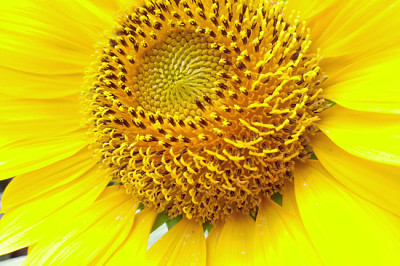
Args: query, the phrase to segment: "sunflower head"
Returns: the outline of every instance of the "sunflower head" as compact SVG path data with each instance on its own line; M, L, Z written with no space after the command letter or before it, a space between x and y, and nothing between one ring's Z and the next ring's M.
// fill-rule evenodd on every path
M110 179L124 187L127 193L139 198L144 204L166 212L172 217L182 214L188 218L204 222L222 220L233 212L255 213L262 199L282 191L284 182L292 179L295 160L310 156L309 136L315 132L314 123L323 107L320 84L324 78L318 65L319 55L309 52L310 34L305 24L293 14L285 15L285 3L253 2L249 3L245 1L225 2L207 0L185 1L171 1L159 0L146 2L121 16L108 41L98 53L89 75L90 83L85 92L85 105L93 150L100 163L109 170Z

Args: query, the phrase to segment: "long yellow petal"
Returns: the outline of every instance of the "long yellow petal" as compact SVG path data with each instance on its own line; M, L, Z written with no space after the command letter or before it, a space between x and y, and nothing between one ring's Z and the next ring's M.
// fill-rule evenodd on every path
M375 53L379 53L387 49L391 49L397 46L400 39L400 32L397 30L400 25L400 20L398 16L400 9L397 0L374 0L363 2L355 1L337 0L330 6L308 20L311 30L311 34L314 48L321 48L321 52L324 58L337 58L343 56L350 56L346 59L355 59ZM337 68L342 67L338 64Z
M98 200L75 217L71 221L67 221L58 225L59 228L53 228L48 231L47 236L43 239L32 249L25 262L28 265L36 265L51 264L58 265L62 264L69 265L85 265L91 262L95 258L104 254L112 248L116 248L125 239L129 232L133 223L135 212L138 206L138 201L128 195L117 187L107 187L108 192L100 196Z
M90 62L90 56L93 52L93 46L98 40L104 30L112 27L113 13L107 9L101 9L102 5L95 5L89 1L66 1L35 2L22 0L20 1L7 1L1 5L0 11L2 15L0 27L1 40L0 47L2 61L1 65L13 69L30 73L52 75L82 73Z
M254 236L255 222L249 215L237 214L233 214L223 223L217 223L212 229L207 239L207 266L232 265L238 266L247 265L254 265L254 255Z
M0 131L2 135L14 140L21 140L37 138L50 138L78 130L81 126L82 120L82 116L80 110L79 96L77 95L55 99L24 99L0 95Z
M0 23L0 75L2 79L2 93L12 96L28 98L53 98L75 94L79 91L84 77L84 72L92 60L91 56L94 52L96 43L102 40L105 30L111 29L114 21L115 15L120 9L126 8L128 1L102 1L78 0L64 1L60 0L48 1L34 1L22 0L20 1L3 1L0 7L1 18Z
M170 230L147 251L145 257L145 262L143 265L177 266L190 265L206 265L206 242L202 226L200 223L184 218L179 222Z
M400 84L398 78L398 67L400 63L400 48L397 44L394 48L382 50L379 54L371 56L364 56L350 62L344 62L341 64L342 59L336 59L328 60L323 63L323 68L326 72L329 79L325 82L324 97L350 109L373 112L394 113L400 114Z
M50 187L43 186L45 191L42 194L37 187L32 187L33 192L28 194L28 202L24 198L26 191L22 186L20 193L15 187L10 188L14 193L11 198L22 198L14 202L10 202L8 198L10 195L6 193L4 200L3 210L5 214L0 221L0 254L5 254L32 244L40 240L52 229L56 230L59 229L59 223L65 221L67 217L73 216L90 204L95 200L107 184L109 180L103 175L99 174L94 166L88 171L80 171L73 179L69 176L50 172L46 177L46 170L29 175L36 180L41 177L48 180L55 178L60 179L57 181L51 181ZM59 167L73 167L74 159L61 162L58 166L47 168L50 170ZM86 164L93 164L90 160Z
M324 10L329 8L333 3L337 2L337 0L288 0L287 3L287 9L290 13L293 10L299 11L302 19L309 19L317 15Z
M2 78L2 82L1 93L7 96L18 98L41 99L53 99L72 95L76 96L81 87L84 77L83 72L72 74L58 74L60 75L42 74L30 73L12 69L2 65L0 61L0 75Z
M400 28L400 6L396 0L375 0L364 2L339 0L310 19L311 34L313 42L312 47L321 48L322 60L320 64L329 79L323 84L325 88L324 93L326 97L348 108L368 111L392 113L400 113L400 87L398 82L397 67L400 61L400 49L398 44L400 40L400 32L396 29Z
M300 218L300 216L295 196L294 183L288 180L284 182L284 190L282 202L282 208L286 211L295 216Z
M400 259L400 219L368 201L357 196L337 182L322 166L318 161L310 160L306 164L300 163L296 164L295 173L295 182L296 198L304 225L320 256L326 265L396 265Z
M400 115L362 112L348 109L336 105L321 113L321 120L317 124L320 129L336 144L347 152L365 159L390 164L400 164Z
M400 113L400 87L398 81L397 69L399 64L400 52L400 33L398 29L400 25L400 6L396 0L375 0L364 2L340 0L335 1L329 0L318 1L312 0L288 0L288 9L289 13L293 8L299 10L302 18L307 20L311 30L312 49L321 48L322 61L320 65L329 78L324 84L324 96L348 108L359 110L392 113Z
M52 190L69 183L79 178L85 177L87 172L92 171L94 172L95 162L91 160L91 152L86 147L77 153L63 160L38 170L20 175L14 178L10 184L6 188L2 197L2 211L6 211L23 204L28 204L33 200L47 193Z
M108 265L142 265L147 246L147 244L152 226L157 214L153 209L149 208L145 208L144 210L138 213L135 217L134 223L130 232L126 239L115 251L106 263Z
M334 178L359 196L374 203L383 208L399 216L400 218L400 167L368 161L352 155L344 151L337 146L323 134L317 134L312 140L313 149L320 162L324 167Z
M85 136L83 132L78 131L69 134L65 136L41 139L25 140L16 141L0 147L0 180L5 179L28 172L36 170L71 156L87 145L84 140Z
M8 1L1 8L2 18L0 26L0 30L1 66L16 70L30 73L50 75L62 75L82 72L86 66L90 61L91 48L95 41L88 35L84 36L82 31L70 19L66 19L64 14L55 12L44 3L41 5L27 1ZM69 33L62 25L61 21L71 21L71 29ZM58 16L60 20L55 20Z
M309 238L307 233L299 217L294 216L272 201L267 198L260 206L256 222L254 252L256 265L323 265L312 243Z

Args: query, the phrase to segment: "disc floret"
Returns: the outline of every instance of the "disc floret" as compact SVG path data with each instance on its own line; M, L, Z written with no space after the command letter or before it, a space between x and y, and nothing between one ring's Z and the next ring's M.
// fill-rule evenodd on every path
M306 158L310 153L309 136L315 132L314 122L318 120L317 114L322 110L321 83L324 77L318 64L319 56L309 51L310 35L305 23L298 20L294 13L287 16L284 3L272 4L268 2L250 3L243 1L221 3L214 1L159 1L147 1L143 6L133 9L121 17L107 45L100 51L90 77L91 84L85 94L93 149L100 162L109 170L111 179L124 187L127 192L139 198L144 204L155 207L159 211L167 211L171 217L183 214L188 218L204 222L222 220L233 212L254 213L263 198L282 191L284 182L293 179L294 160Z

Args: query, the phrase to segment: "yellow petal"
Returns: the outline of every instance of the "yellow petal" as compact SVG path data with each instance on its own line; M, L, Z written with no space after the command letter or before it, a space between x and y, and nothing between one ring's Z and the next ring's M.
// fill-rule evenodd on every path
M369 160L390 164L400 164L400 116L393 114L370 113L351 110L336 105L321 113L321 120L317 125L333 142L346 151L352 154L363 158Z
M352 155L344 151L337 146L323 134L317 134L312 140L313 149L320 162L324 167L336 180L361 197L372 202L385 209L399 216L400 216L400 198L399 194L400 188L400 167L368 161Z
M103 175L99 174L93 166L90 171L83 171L76 175L72 178L65 173L66 175L52 172L48 173L44 171L33 173L29 176L36 180L42 177L47 180L54 178L60 179L57 181L51 181L49 187L44 186L44 193L39 192L40 187L32 187L33 192L28 194L28 202L24 198L26 191L23 186L19 192L13 184L11 190L15 193L11 196L13 199L20 198L15 204L9 201L9 191L4 196L4 202L3 211L6 212L0 221L0 254L5 254L24 247L36 242L42 238L52 229L59 230L59 223L76 214L94 201L108 183L108 179ZM73 168L74 159L61 162L65 166L57 165L61 169L69 166ZM93 164L88 159L87 164ZM68 179L68 183L63 181Z
M357 196L337 182L322 166L318 161L310 160L305 164L297 162L295 170L295 184L296 198L304 225L320 256L324 263L328 265L392 265L400 260L400 219L371 203Z
M3 1L0 7L1 18L0 23L0 75L2 79L2 93L12 96L28 98L54 98L78 93L82 83L85 70L92 60L91 56L95 50L95 44L103 39L104 31L112 28L115 13L126 5L125 1L105 1L101 2L85 0L35 2L24 0L19 1Z
M81 87L84 77L83 72L72 74L49 75L24 72L4 67L0 64L0 75L2 78L2 88L1 93L7 96L18 98L43 99L51 99L73 95L77 95Z
M294 183L287 180L284 184L284 190L282 202L282 207L284 210L297 217L300 217L295 196Z
M319 257L300 219L291 214L269 199L265 199L260 206L257 217L255 233L255 250L254 250L256 265L322 265Z
M13 179L4 192L2 198L2 210L5 211L26 203L29 204L30 201L47 193L52 190L69 183L79 178L85 177L89 171L94 172L95 162L91 160L92 155L86 146L85 148L72 156L48 166L35 171L19 175Z
M312 49L321 48L322 59L320 65L329 78L324 84L324 96L348 108L367 111L391 113L400 113L400 88L397 76L397 70L400 60L400 48L398 44L400 40L400 19L398 15L400 11L400 6L396 0L385 1L375 0L364 2L340 0L336 1L328 7L323 4L324 9L317 8L315 14L308 19L311 30ZM318 2L311 0L307 1L291 1L295 2L304 3L304 8L308 11L307 2ZM309 8L314 8L312 3ZM322 1L325 3L330 1Z
M322 60L320 64L329 79L323 84L325 97L334 101L348 108L359 110L392 113L400 113L400 89L397 77L397 71L400 55L400 48L398 44L400 40L400 19L398 15L400 11L400 6L396 0L383 1L375 0L365 2L340 0L336 1L326 0L322 1L306 0L288 0L288 11L293 8L300 10L302 18L307 19L311 31L312 49L321 48Z
M63 75L82 72L90 61L91 48L95 42L89 38L90 35L83 36L82 31L78 29L73 20L68 19L61 13L57 13L51 14L52 10L44 5L40 11L40 5L27 1L19 1L2 7L0 11L3 14L0 26L1 31L0 36L1 40L0 44L2 61L1 65L10 69L31 73L46 75ZM63 28L61 21L71 21L71 31L69 32ZM56 22L56 16L59 16L59 23ZM58 24L59 30L57 31L57 26Z
M329 8L332 4L336 2L338 0L288 0L287 3L287 9L289 13L293 10L299 11L302 19L308 19L312 17L317 15L324 10Z
M398 78L398 67L400 63L400 48L397 44L396 48L383 50L382 53L372 56L363 56L351 62L344 62L341 64L341 59L334 59L324 62L322 65L328 76L328 80L325 82L324 97L333 101L347 108L364 111L390 113L400 113L400 84Z
M132 226L138 203L131 195L127 195L124 190L113 187L108 187L109 192L100 196L98 200L84 210L69 222L67 221L58 225L59 228L47 231L47 236L34 247L29 255L25 263L29 265L34 265L53 264L78 265L90 263L97 256L101 256L111 249L117 247L127 236Z
M82 73L89 63L94 44L98 41L102 31L111 27L113 15L108 9L102 9L100 5L96 6L88 1L67 1L35 2L22 0L20 1L8 1L2 4L0 9L2 16L0 27L0 40L2 66L12 69L30 73L49 75L56 75L78 73Z
M134 223L129 234L126 239L115 251L107 262L106 265L142 265L147 246L148 240L153 223L157 215L157 212L150 208L146 208L138 213L135 217Z
M400 9L397 0L374 0L363 2L355 1L337 0L330 6L308 20L310 25L313 44L314 49L321 48L321 52L324 58L348 56L347 60L354 59L364 56L368 56L372 53L379 53L384 50L397 47L400 39L400 32L397 30L400 25L400 20L398 16Z
M36 170L71 156L86 146L84 133L80 131L71 133L66 136L47 138L43 139L25 140L16 141L0 147L0 180L5 179L28 172Z
M55 99L24 99L0 95L0 131L2 135L14 140L23 140L27 139L52 137L78 130L81 126L82 118L80 111L79 95L77 94L73 96Z
M235 214L227 218L226 223L217 223L212 229L207 239L207 265L211 266L218 265L254 265L254 234L255 222L249 215Z
M142 265L171 265L175 266L192 265L206 265L206 242L202 226L200 223L184 218L179 222L170 230L147 251L145 257L145 263Z

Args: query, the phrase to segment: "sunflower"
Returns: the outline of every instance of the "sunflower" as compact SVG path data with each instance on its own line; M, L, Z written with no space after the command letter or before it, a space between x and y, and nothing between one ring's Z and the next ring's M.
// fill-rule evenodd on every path
M2 200L3 217L0 221L0 253L5 254L26 247L30 249L24 263L30 265L54 264L167 265L338 265L390 265L400 261L400 181L400 83L397 71L400 61L400 7L398 1L291 0L279 2L263 0L196 0L100 1L84 0L39 2L20 0L2 2L0 19L1 123L0 179L14 178L5 190ZM168 224L169 231L147 249L149 237L162 224Z

